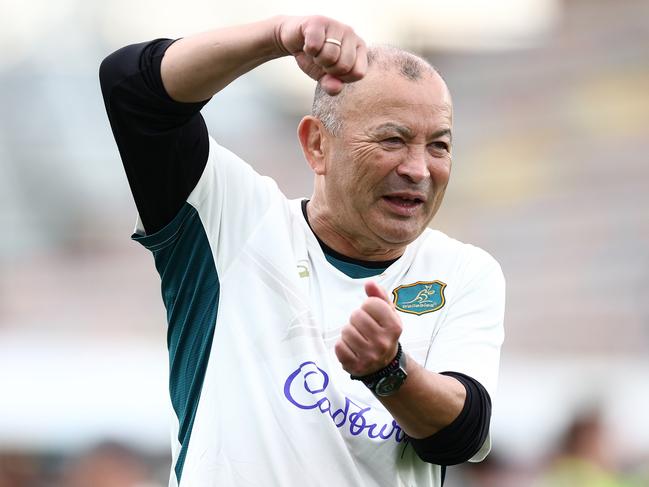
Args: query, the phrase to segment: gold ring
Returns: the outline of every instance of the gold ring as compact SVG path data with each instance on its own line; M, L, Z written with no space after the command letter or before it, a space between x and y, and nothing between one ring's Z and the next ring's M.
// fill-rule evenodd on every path
M342 43L338 40L333 38L326 38L325 41L325 43L329 43L337 45L339 47L341 47Z

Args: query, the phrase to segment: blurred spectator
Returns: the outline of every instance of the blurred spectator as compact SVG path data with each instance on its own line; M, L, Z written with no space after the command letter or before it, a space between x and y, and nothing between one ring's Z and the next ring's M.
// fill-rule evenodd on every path
M20 453L8 452L4 453L0 452L0 487L39 487L43 486L42 468L37 459L24 453Z
M77 458L72 460L63 470L60 487L158 487L161 485L154 481L149 468L142 457L132 450L121 444L112 442L106 442L99 445Z
M631 463L625 470L628 476L632 481L632 486L643 487L649 486L649 455L639 460L637 458L636 461Z
M546 473L539 482L538 487L631 487L636 485L622 478L618 471L614 455L617 450L613 446L604 423L598 412L590 412L576 418L567 430L557 455Z
M486 459L478 463L468 463L458 467L453 467L448 470L448 487L524 487L532 484L533 476L533 470L522 464L509 460L497 451L492 451Z

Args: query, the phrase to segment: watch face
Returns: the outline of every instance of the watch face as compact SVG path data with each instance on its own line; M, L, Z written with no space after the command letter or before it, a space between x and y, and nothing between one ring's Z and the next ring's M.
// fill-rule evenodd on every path
M374 390L376 395L381 396L389 396L397 392L397 391L403 383L406 377L406 373L399 369L389 376L383 378L378 381Z

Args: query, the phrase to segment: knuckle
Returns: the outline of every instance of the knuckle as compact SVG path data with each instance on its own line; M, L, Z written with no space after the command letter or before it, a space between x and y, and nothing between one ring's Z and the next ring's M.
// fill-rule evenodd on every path
M334 22L330 18L320 15L315 15L310 18L313 20L313 21L319 24L325 24Z
M350 323L357 323L361 321L363 319L364 313L362 309L356 309L351 313L350 318Z
M403 328L402 324L398 321L395 321L395 322L391 328L392 335L396 338L397 338L402 334Z
M351 327L348 325L346 325L341 331L341 339L342 339L346 342L348 342L351 335Z
M364 70L363 70L356 64L353 69L352 69L348 72L348 76L352 79L356 80L362 78L364 74Z
M379 299L380 305L380 306L384 312L388 313L392 313L393 309L392 304L382 299L376 298Z
M342 31L342 37L347 38L357 37L354 30L350 25L344 24L341 23Z
M314 64L308 69L307 75L310 77L314 79L318 79L322 76L323 72L322 71L319 67Z
M380 302L380 299L376 297L368 297L364 302L362 306L362 307L365 311L369 311L370 310L375 309Z
M341 73L347 73L351 70L353 66L352 63L343 61L339 61L335 66L337 71Z
M390 341L386 338L382 338L377 342L377 346L376 349L378 353L379 356L383 356L388 352L390 344Z
M304 29L319 29L326 25L327 20L324 16L318 15L311 15L304 18Z
M387 303L381 299L376 297L373 297L368 299L368 309L372 311L375 316L381 316L385 315L388 309Z
M305 43L303 48L303 52L312 57L316 56L319 51L318 47L317 47L312 39L308 39Z
M334 69L338 58L327 49L323 48L323 49L317 57L318 64L323 67L328 71Z
M397 323L394 328L394 334L396 339L398 339L401 335L403 332L403 326L401 323Z
M343 342L339 340L334 346L334 351L336 355L341 362L342 364L345 359L344 346Z

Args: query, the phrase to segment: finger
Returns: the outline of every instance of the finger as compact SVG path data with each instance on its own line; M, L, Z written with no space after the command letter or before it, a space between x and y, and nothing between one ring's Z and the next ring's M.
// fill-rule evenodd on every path
M346 83L349 83L357 81L361 79L365 76L367 69L367 51L365 45L362 41L360 41L353 50L354 59L353 64L350 69L346 69L346 73L337 75L340 79ZM344 50L339 60L338 64L344 63L343 58L348 55ZM327 70L331 72L331 69Z
M358 333L362 336L367 343L371 343L376 336L382 333L382 327L368 312L361 308L353 311L349 320L349 324L356 329Z
M310 57L315 58L322 49L324 45L326 37L326 23L314 21L307 24L304 30L304 45L302 50Z
M360 308L372 317L381 328L391 330L396 335L400 335L402 326L399 318L392 304L379 297L373 296L367 298Z
M326 74L323 68L315 64L310 56L302 52L295 55L295 57L297 63L301 70L305 73L311 78L317 81L322 79Z
M382 298L375 296L371 296L364 301L361 307L366 312L379 323L385 320L381 319L384 315L390 316L393 314L393 310L389 303Z
M367 47L365 43L361 39L357 46L356 63L352 71L347 75L354 78L352 81L358 80L364 77L367 72L368 66L368 58Z
M323 68L314 63L311 57L302 52L295 55L296 61L301 70L314 80L319 81L323 90L330 96L334 96L340 93L343 88L343 82L339 79L326 73Z
M327 72L343 80L354 67L356 63L357 49L357 44L356 37L353 33L341 39L341 46L338 46L338 57L336 63L325 68Z
M368 297L377 297L389 303L391 302L388 297L386 291L374 281L368 281L365 285L365 292Z
M345 83L357 81L361 79L365 76L368 67L367 54L367 49L365 43L360 39L356 47L356 55L354 65L345 75L333 76L329 73L325 74L319 80L322 88L329 96L334 96L341 92ZM324 68L319 68L324 73Z
M356 356L346 343L341 339L336 342L334 349L336 356L341 364L343 364L343 368L347 371L346 365L353 364L357 360Z
M333 76L328 74L324 74L319 80L322 88L328 95L333 96L337 95L342 91L344 84L341 80Z
M377 362L381 362L392 359L396 353L395 349L397 340L400 335L400 322L396 321L393 328L382 327L375 319L362 309L357 309L351 314L349 324L352 325L344 328L352 328L349 332L350 339L345 341L353 347L355 352L362 358L369 359L374 366ZM354 330L365 340L351 342Z
M349 325L344 327L341 331L341 339L353 352L357 357L361 355L364 351L368 349L371 345L363 335L359 331L356 327Z
M326 32L326 36L323 42L321 50L314 57L315 63L327 69L337 64L343 49L342 45L345 41L343 38L343 32L331 26ZM341 45L331 42L327 42L326 39L331 39L339 41Z

